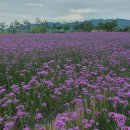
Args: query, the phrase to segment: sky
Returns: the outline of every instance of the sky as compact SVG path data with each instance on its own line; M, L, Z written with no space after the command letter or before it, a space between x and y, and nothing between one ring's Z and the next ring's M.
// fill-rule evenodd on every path
M103 19L114 19L118 18L125 19L130 19L130 0L0 0L0 22L3 22L10 23L15 20L17 20L20 22L27 19L31 22L35 22L36 18L40 18L42 20L62 22L68 22L79 21L102 18Z

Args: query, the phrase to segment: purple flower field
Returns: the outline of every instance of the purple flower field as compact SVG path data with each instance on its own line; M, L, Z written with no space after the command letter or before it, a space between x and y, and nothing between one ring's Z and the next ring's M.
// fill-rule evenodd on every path
M79 33L45 34L27 34L5 35L0 35L0 130L130 130L130 33L119 33L115 32L101 33L96 32L92 33Z

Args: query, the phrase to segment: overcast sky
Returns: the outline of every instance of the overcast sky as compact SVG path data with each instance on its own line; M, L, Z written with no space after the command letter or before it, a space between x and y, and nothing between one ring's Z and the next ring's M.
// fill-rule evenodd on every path
M10 23L10 22L15 20L16 18L18 21L22 21L27 19L32 22L34 22L36 18L46 19L48 21L58 21L62 22L64 21L68 22L77 21L81 21L85 20L101 18L105 19L112 18L114 19L119 18L130 19L130 0L0 0L0 22L5 21L6 23Z

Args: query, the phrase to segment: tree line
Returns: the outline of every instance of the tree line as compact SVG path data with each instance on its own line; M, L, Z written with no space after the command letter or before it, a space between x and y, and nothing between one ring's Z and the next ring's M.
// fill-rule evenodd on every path
M116 21L117 20L113 20L109 22L104 22L106 23L101 22L94 26L90 21L86 21L82 22L79 24L75 26L72 24L64 22L63 24L57 24L55 23L51 25L48 24L50 23L45 20L41 20L38 18L37 17L35 24L33 24L27 20L26 20L21 23L16 20L9 25L9 26L4 23L5 22L0 23L0 33L4 34L9 33L40 33L53 32L51 33L60 32L62 33L67 32L110 32L115 31L126 32L130 32L130 26L123 27L119 27Z

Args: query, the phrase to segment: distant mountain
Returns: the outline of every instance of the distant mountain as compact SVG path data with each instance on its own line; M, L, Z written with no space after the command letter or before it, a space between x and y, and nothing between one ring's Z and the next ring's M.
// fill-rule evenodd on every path
M93 25L96 25L101 22L106 23L104 22L109 22L113 20L116 20L118 24L119 28L120 27L130 26L130 20L122 19L93 19L88 21L92 22Z
M96 26L98 23L103 22L103 23L113 21L111 20L116 20L119 27L121 27L130 26L130 20L122 19L94 19L90 20L87 21L89 21L94 25ZM64 25L64 23L56 22L47 22L48 26L51 27L55 25L55 26L59 26L63 27ZM68 26L74 28L72 27L77 27L78 26L82 23L86 21L86 20L82 22L76 21L77 22L66 23ZM34 26L37 26L37 24L31 24L32 28Z
M118 25L118 27L122 28L128 26L130 26L130 20L122 19L93 19L91 20L87 20L80 22L82 21L77 21L69 23L52 22L50 22L45 23L47 24L49 28L48 29L49 31L56 30L54 31L58 30L63 31L68 29L65 28L69 28L69 31L73 31L79 27L79 25L87 21L89 21L95 26L99 23L101 22L106 23L104 22L109 22L113 20L116 20ZM33 25L31 22L29 27L26 26L28 25L23 25L22 23L19 27L15 28L16 27L12 28L8 27L5 29L5 33L6 31L9 32L13 32L11 33L20 32L28 32L29 30L29 28L31 28L39 26L39 25L34 23Z
M94 19L90 20L87 21L89 21L94 25L96 26L98 23L103 22L103 23L113 21L111 20L116 20L119 27L121 27L130 26L130 20L124 19ZM74 27L78 26L82 23L86 21L81 22L77 21L75 22L67 23L67 25L71 26L69 27ZM65 24L58 22L48 22L48 25L51 26L55 25L59 26L63 26Z
M130 26L130 20L121 19L117 19L117 21L118 25L122 27L123 26Z

